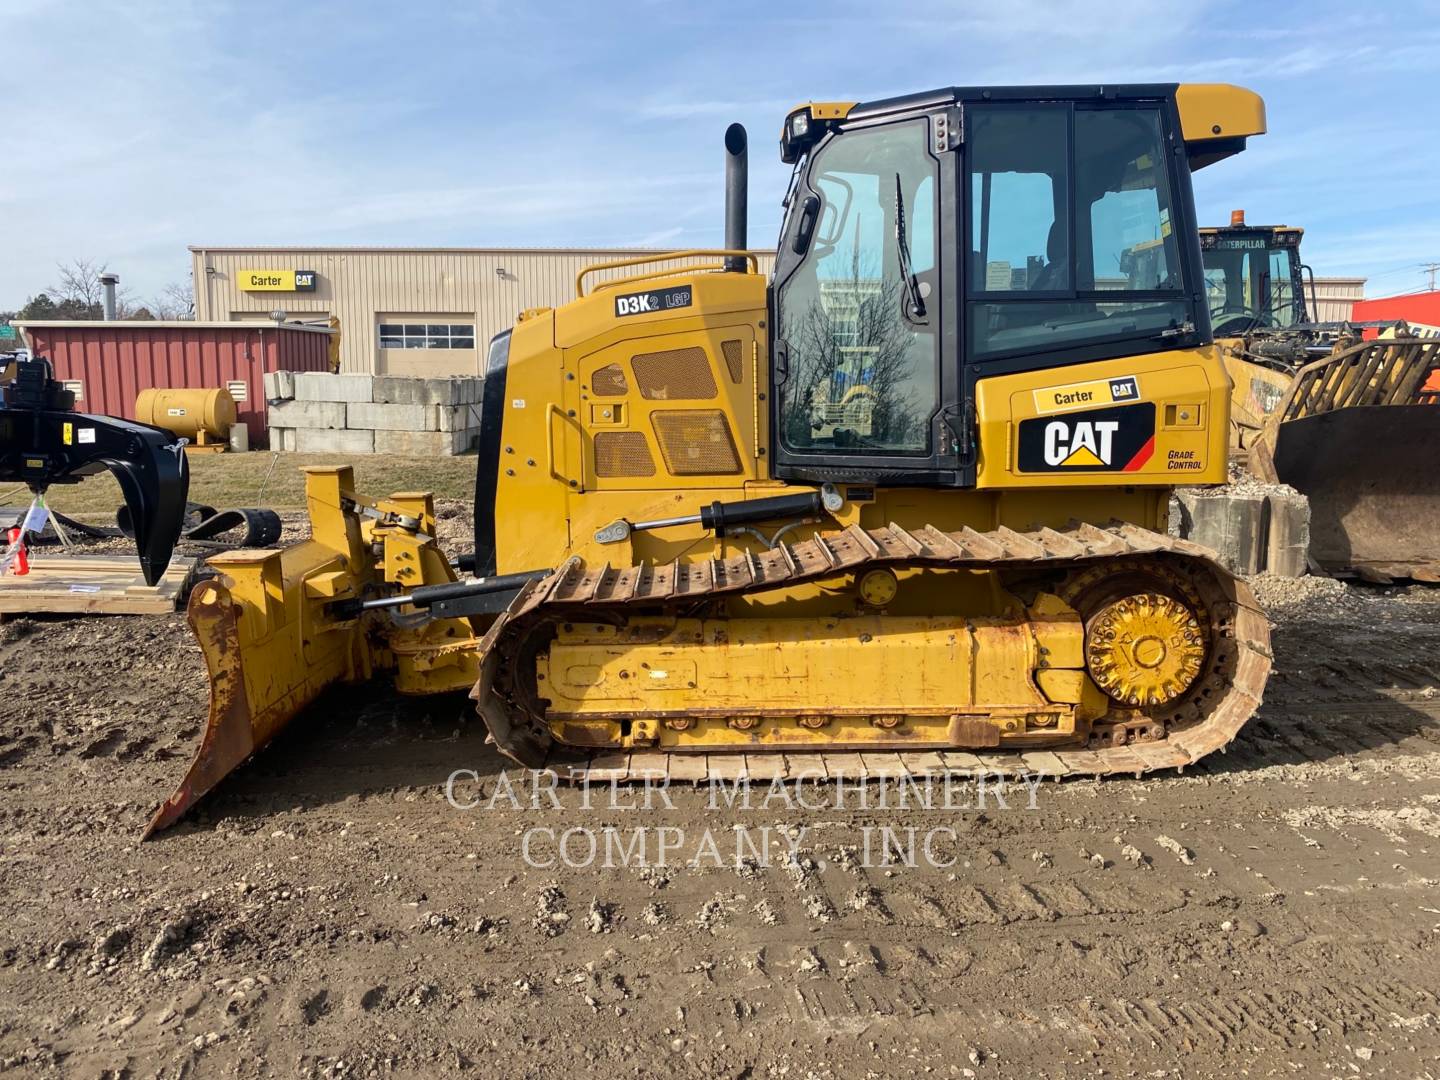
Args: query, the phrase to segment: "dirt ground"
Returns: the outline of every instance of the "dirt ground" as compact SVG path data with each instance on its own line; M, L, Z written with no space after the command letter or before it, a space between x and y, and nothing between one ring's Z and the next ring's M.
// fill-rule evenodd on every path
M378 686L337 689L173 831L142 845L139 830L186 766L205 717L205 676L181 618L16 619L0 630L0 1073L72 1077L549 1075L778 1077L885 1076L1436 1076L1440 1068L1440 589L1363 589L1311 579L1257 583L1275 618L1276 669L1261 712L1230 750L1176 776L1044 784L1030 794L959 789L949 806L877 807L879 791L805 793L810 809L754 791L750 809L677 787L648 811L561 792L562 808L514 809L497 759L463 697L405 700ZM565 829L606 829L630 843L641 826L684 837L660 868L652 832L643 865L586 863L585 833L570 836L571 865L548 864ZM877 858L876 830L886 826L932 840L911 865ZM760 844L736 863L735 827ZM727 863L707 857L699 840L708 828Z

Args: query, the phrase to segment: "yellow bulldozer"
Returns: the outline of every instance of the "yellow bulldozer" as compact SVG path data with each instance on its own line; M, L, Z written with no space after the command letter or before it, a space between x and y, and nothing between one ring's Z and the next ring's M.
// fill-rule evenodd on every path
M487 349L476 483L474 554L454 560L437 547L430 495L363 496L346 467L308 469L309 540L281 550L220 554L188 604L213 687L209 720L195 763L149 827L164 828L334 683L386 675L403 694L468 690L497 750L522 766L554 768L564 779L859 777L986 771L1048 775L1135 774L1182 767L1227 744L1258 705L1270 666L1268 625L1249 591L1200 547L1165 535L1171 487L1226 480L1229 383L1211 332L1190 174L1238 152L1266 127L1261 98L1232 85L1160 85L952 88L863 103L807 103L785 116L779 153L793 168L772 276L762 276L746 242L746 133L727 130L725 248L632 258L586 269L566 306L527 311Z
M1440 393L1440 338L1414 333L1406 324L1320 321L1312 277L1298 254L1303 230L1294 227L1246 225L1243 211L1234 211L1230 227L1201 229L1202 256L1212 328L1233 388L1231 407L1231 451L1263 480L1288 484L1307 496L1310 505L1311 563L1328 573L1385 582L1398 578L1440 582L1440 551L1433 540L1440 525Z

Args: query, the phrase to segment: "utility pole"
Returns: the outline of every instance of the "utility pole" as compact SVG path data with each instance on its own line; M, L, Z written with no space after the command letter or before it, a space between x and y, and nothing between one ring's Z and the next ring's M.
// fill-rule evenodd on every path
M1440 272L1440 262L1430 262L1421 265L1422 272L1427 272L1429 275L1429 291L1436 291L1437 272Z

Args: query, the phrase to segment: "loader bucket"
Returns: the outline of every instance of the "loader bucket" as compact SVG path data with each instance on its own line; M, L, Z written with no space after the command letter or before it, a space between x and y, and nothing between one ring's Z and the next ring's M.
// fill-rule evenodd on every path
M1280 424L1273 460L1279 480L1298 489L1310 501L1311 558L1329 573L1355 572L1363 577L1440 581L1440 407L1429 405L1359 406Z
M1302 368L1283 404L1272 417L1251 464L1262 477L1291 485L1310 499L1312 560L1328 573L1351 573L1376 581L1398 578L1440 582L1440 395L1426 388L1440 363L1440 339L1398 338L1364 343Z

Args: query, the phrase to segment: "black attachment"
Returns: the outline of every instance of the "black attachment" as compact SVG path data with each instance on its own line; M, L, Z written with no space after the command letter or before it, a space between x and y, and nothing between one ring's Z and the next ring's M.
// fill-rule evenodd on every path
M724 138L725 152L725 222L724 245L727 250L738 251L748 250L747 234L748 198L748 140L745 126L733 122L726 130ZM740 256L728 256L725 260L725 269L731 272L745 272L748 260Z
M38 495L56 483L74 483L104 467L115 476L135 526L135 537L144 579L150 586L159 581L169 564L184 518L189 477L182 443L168 431L116 418L71 412L75 395L53 379L48 360L18 359L14 381L5 385L0 405L0 482L23 482Z
M430 609L432 614L442 617L473 613L453 609L457 602L494 594L508 594L512 599L526 583L545 578L551 574L551 570L543 569L419 587L407 593L367 600L351 599L336 601L327 607L332 617L343 619L355 617L363 611L405 606Z
M784 495L732 503L714 502L700 511L700 522L705 528L714 530L718 535L730 526L753 524L783 518L816 516L823 511L822 495L818 490L811 490L800 494Z

